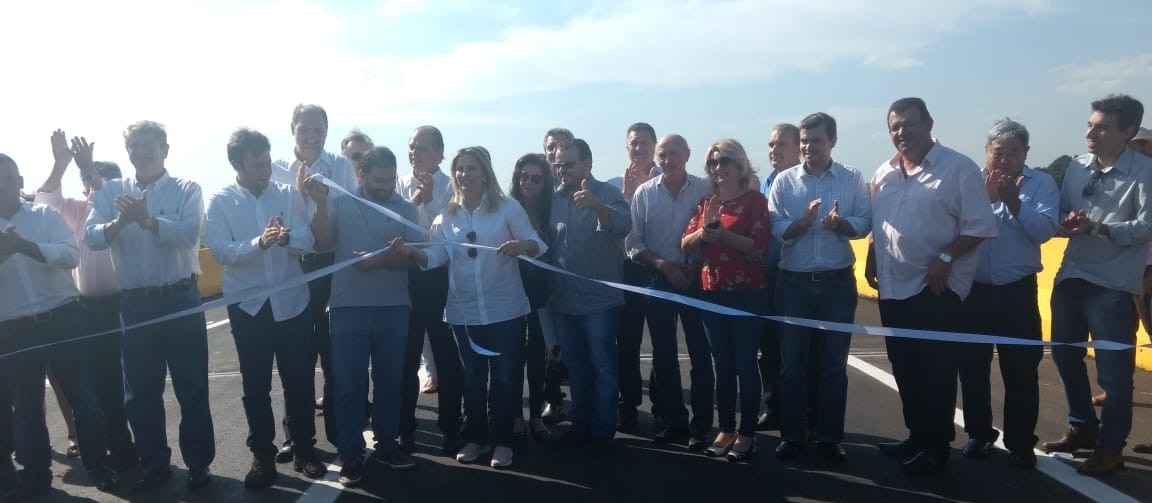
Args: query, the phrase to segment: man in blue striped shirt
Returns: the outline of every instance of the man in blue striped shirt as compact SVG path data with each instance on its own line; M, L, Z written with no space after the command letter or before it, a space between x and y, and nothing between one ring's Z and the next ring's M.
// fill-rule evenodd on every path
M867 186L859 170L832 161L831 153L837 141L835 119L826 113L814 113L800 123L800 142L804 163L779 174L768 197L774 237L782 242L780 266L777 282L776 310L778 315L851 323L854 319L857 297L853 266L855 259L849 240L865 237L871 229L871 213ZM847 458L842 444L847 393L846 366L851 334L780 324L781 371L778 381L782 441L775 452L779 459L789 459L799 455L806 445L807 377L810 347L814 345L818 362L818 378L816 436L818 448L825 457L834 462L842 462Z

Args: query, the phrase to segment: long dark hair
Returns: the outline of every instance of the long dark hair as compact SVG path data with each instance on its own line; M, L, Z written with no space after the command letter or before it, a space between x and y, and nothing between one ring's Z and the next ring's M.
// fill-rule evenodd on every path
M553 174L544 155L537 153L530 153L522 156L515 163L512 180L509 191L510 195L520 203L527 211L531 211L539 225L542 239L549 241L546 230L549 222L551 206L551 194L554 187ZM519 184L523 169L529 165L535 165L540 167L543 178L539 198L533 209L529 210Z

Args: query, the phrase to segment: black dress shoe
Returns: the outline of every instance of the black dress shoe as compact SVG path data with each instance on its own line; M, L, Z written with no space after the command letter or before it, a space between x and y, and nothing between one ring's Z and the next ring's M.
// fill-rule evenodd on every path
M555 442L553 444L553 448L557 450L567 450L584 446L591 441L591 436L585 433L572 431L569 431Z
M910 439L906 439L900 442L882 443L876 445L881 454L888 456L907 458L914 456L920 451L918 444Z
M208 485L211 481L211 475L207 467L197 467L195 468L189 468L187 474L186 485L188 489L193 490L202 488Z
M686 426L682 426L678 427L674 426L668 426L663 429L654 435L653 439L656 444L669 444L678 442L689 438L690 432Z
M261 489L269 487L273 485L277 476L277 471L274 460L261 457L254 458L249 471L246 475L243 481L245 487L249 489Z
M779 420L773 413L762 413L758 418L756 429L756 431L778 431L780 428Z
M134 490L145 490L160 485L169 479L172 475L171 467L167 466L149 469L147 468L141 468L138 472L138 477L133 487Z
M327 468L319 459L314 450L310 449L306 452L302 452L295 456L294 469L295 472L302 473L307 477L311 479L318 479L323 477L327 472Z
M44 479L38 478L35 480L25 477L25 472L22 470L14 474L10 486L0 494L0 500L5 503L26 501L35 499L48 492L51 488L51 477Z
M275 456L275 462L280 464L292 462L294 458L294 454L292 450L292 444L284 444L279 450Z
M414 432L402 432L397 436L396 443L398 448L406 453L411 454L414 452L415 448Z
M563 407L562 403L547 403L541 415L542 419L546 425L554 425L560 423L566 419L563 411Z
M947 466L947 458L936 455L926 450L921 450L911 459L903 463L902 468L905 473L909 475L918 476L929 475L934 473L943 472Z
M963 456L973 459L980 459L985 458L991 453L994 446L992 442L973 437L968 440L962 450Z
M1138 444L1133 447L1133 451L1139 453L1148 454L1152 454L1152 443L1141 443L1143 444Z
M689 438L687 446L688 451L693 452L703 452L708 446L708 441L705 434L700 434L696 435L693 435Z
M118 487L120 480L119 474L115 470L110 467L105 466L94 470L89 470L87 473L93 484L99 491L106 492L110 492L114 490Z
M846 461L847 457L846 452L842 444L835 442L816 442L817 448L825 459L835 463L842 463Z
M775 456L781 460L787 460L795 458L801 454L805 450L806 446L803 442L783 440L778 445L775 451Z
M1024 469L1034 469L1037 463L1037 458L1035 453L1032 448L1010 451L1009 456L1009 460L1012 465Z

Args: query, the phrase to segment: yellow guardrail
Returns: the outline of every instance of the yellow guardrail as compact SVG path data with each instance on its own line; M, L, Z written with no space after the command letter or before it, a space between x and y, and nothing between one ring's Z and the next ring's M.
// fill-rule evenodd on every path
M1042 262L1045 269L1038 274L1038 292L1040 312L1043 320L1044 338L1049 340L1050 320L1050 296L1055 274L1061 261L1067 241L1063 239L1054 239L1042 246ZM210 297L220 295L223 269L212 257L207 248L201 248L199 255L202 274L199 280L199 287L202 297ZM868 285L863 276L863 262L866 255L867 239L853 240L852 245L858 260L856 271L858 287L861 297L876 300L876 292ZM1152 371L1152 349L1140 348L1136 353L1137 366ZM1149 343L1149 335L1141 328L1138 333L1138 344Z

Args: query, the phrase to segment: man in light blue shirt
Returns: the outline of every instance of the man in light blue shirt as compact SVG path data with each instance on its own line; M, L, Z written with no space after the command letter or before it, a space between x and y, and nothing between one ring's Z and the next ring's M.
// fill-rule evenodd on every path
M964 304L965 332L1040 340L1042 335L1040 314L1038 309L1036 273L1042 270L1040 247L1055 234L1058 224L1059 191L1052 176L1025 166L1030 134L1022 124L1007 119L996 122L987 137L984 175L986 188L996 220L999 236L985 240L978 249L978 264L972 289ZM1012 464L1027 469L1035 466L1036 458L1033 449L1037 440L1034 434L1039 406L1038 365L1044 355L1042 346L996 345L1005 388L1004 439ZM959 377L962 390L965 430L970 435L962 453L969 458L986 458L1000 434L992 425L990 377L993 346L989 344L965 344L960 347Z
M854 320L857 298L853 266L855 259L849 240L865 237L871 229L871 213L867 186L860 171L833 161L831 154L837 140L836 120L827 113L814 113L800 123L800 143L805 163L780 173L772 186L768 199L774 237L782 243L776 290L781 293L775 300L777 315L850 323ZM832 462L844 462L847 454L842 446L847 394L846 364L851 340L851 334L780 324L781 369L778 381L782 441L775 452L779 459L791 459L804 450L807 443L806 415L807 409L807 389L810 348L814 346L818 362L816 440L821 453Z
M699 310L653 297L645 297L643 309L653 347L653 371L648 382L655 406L666 425L654 438L660 444L689 438L689 450L703 450L707 444L706 436L712 426L715 383L709 343L704 333ZM711 183L687 173L686 164L690 156L690 150L684 138L674 134L665 136L656 145L656 157L664 168L661 174L639 186L631 201L632 229L624 243L633 262L649 266L653 272L650 288L686 294L692 289L694 268L689 265L680 246L681 239L688 224L703 199L712 193ZM682 393L676 337L677 314L683 327L691 364L691 397L693 416L690 428Z
M1152 159L1127 148L1127 142L1135 136L1143 116L1143 104L1127 95L1112 95L1093 102L1086 135L1089 154L1077 157L1069 164L1060 193L1060 213L1064 216L1057 234L1069 240L1052 292L1052 341L1064 343L1084 342L1089 338L1128 344L1135 344L1136 318L1132 298L1139 294L1152 224ZM1095 351L1098 380L1107 395L1099 420L1094 409L1084 360L1086 349L1061 345L1051 349L1068 400L1070 428L1061 440L1040 444L1045 452L1072 452L1082 449L1094 449L1092 456L1077 468L1081 474L1099 476L1124 466L1121 453L1131 429L1134 361L1135 349Z

